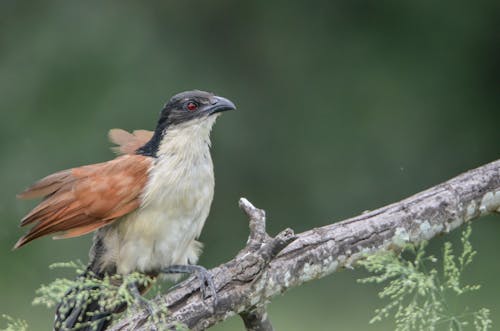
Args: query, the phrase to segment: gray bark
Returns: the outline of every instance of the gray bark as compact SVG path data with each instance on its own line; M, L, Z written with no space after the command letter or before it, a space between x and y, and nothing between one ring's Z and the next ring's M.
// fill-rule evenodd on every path
M240 199L240 207L248 214L251 232L246 247L232 260L210 270L214 278L218 294L218 305L213 307L211 298L202 300L197 282L190 278L179 287L156 299L158 304L168 307L169 313L165 327L171 328L177 323L181 323L194 330L203 330L237 313L243 318L248 330L273 330L264 308L273 297L306 282L326 276L342 268L350 267L367 253L398 248L408 243L416 243L430 239L439 234L446 233L467 222L491 213L500 212L500 159L463 174L443 183L401 201L340 222L307 231L295 236L289 228L271 239L265 231L265 212L254 207L245 199ZM126 330L143 330L148 316L145 311L137 311L112 326L111 331Z

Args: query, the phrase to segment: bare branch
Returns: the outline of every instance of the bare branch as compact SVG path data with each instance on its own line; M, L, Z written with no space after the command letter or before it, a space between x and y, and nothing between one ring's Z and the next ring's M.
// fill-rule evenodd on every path
M245 198L240 198L239 202L239 206L245 213L249 219L249 224L250 232L247 244L247 246L250 246L262 244L270 238L266 232L266 220L265 211L257 208Z
M299 286L305 282L326 276L344 267L350 267L367 253L397 248L407 243L417 243L450 231L467 222L495 212L500 212L500 160L462 174L448 181L401 201L341 222L310 230L295 236L287 229L271 240L265 233L265 214L254 207L247 200L241 199L240 205L250 218L251 233L247 246L232 260L210 270L213 275L219 298L219 302L214 312L211 305L200 298L199 285L191 278L182 283L180 287L156 299L160 305L166 305L170 311L168 328L175 322L180 322L195 330L203 330L235 314L243 314L246 324L256 320L265 320L264 306L275 296L284 292L291 287ZM118 322L111 330L139 330L147 318L146 312L140 311ZM254 313L256 317L244 317Z
M237 258L250 254L256 255L262 259L265 264L269 263L277 255L289 244L297 238L292 229L286 229L278 234L275 238L271 238L266 232L265 211L255 207L245 198L240 198L239 203L240 208L244 211L249 219L249 224L250 232L246 247L238 254ZM248 311L244 311L239 314L243 321L247 331L274 331L266 310L266 305L261 305Z

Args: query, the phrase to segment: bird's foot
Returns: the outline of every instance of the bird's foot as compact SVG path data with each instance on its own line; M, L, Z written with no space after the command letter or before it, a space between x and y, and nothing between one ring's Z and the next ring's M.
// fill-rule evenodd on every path
M210 295L213 299L213 306L215 307L218 302L218 298L213 278L209 271L203 267L198 265L172 265L160 271L163 273L170 274L180 274L178 273L187 274L194 274L200 282L200 289L203 299L207 299Z
M154 306L151 302L151 301L142 296L137 286L137 284L133 283L127 285L130 292L134 298L135 302L140 306L147 311L149 316L154 316L155 314L155 310Z

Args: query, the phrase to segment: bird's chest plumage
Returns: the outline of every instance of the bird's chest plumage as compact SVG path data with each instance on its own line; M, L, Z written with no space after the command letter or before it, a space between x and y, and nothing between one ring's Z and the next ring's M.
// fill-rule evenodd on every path
M208 141L203 140L190 145L188 150L181 148L184 146L163 146L162 154L158 157L148 175L148 182L144 190L141 207L121 220L108 231L106 240L107 252L105 260L115 264L118 273L125 274L133 271L154 272L173 264L196 263L202 245L195 240L199 235L209 212L210 206L213 198L214 186L213 166L209 151Z

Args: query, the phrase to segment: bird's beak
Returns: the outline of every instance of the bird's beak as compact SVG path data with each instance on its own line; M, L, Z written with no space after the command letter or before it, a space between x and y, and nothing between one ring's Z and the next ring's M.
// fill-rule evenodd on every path
M213 114L229 110L233 110L237 109L233 102L227 99L222 97L217 96L212 98L212 100L211 104L207 107L206 111L210 114Z

